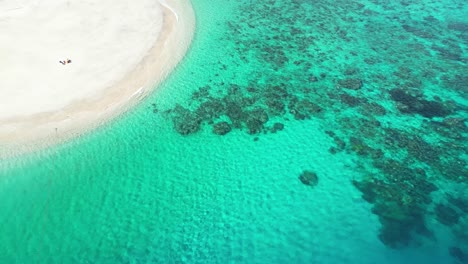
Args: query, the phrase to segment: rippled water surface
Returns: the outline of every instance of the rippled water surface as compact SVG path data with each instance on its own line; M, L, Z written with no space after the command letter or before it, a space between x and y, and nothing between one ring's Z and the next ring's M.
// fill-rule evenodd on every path
M338 0L217 1L193 0L197 21L197 32L189 53L169 79L135 109L108 125L69 143L0 164L0 263L384 263L468 263L467 123L468 99L468 7L463 0L428 1Z

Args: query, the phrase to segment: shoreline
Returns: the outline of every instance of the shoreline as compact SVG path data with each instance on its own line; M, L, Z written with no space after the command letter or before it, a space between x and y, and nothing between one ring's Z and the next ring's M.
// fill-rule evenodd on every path
M119 116L133 107L152 92L164 80L183 58L188 49L193 38L195 27L195 15L190 1L164 0L158 0L162 13L162 26L156 41L137 65L111 86L102 90L98 93L86 98L82 98L57 111L38 113L23 117L11 117L7 119L0 119L0 159L17 156L44 148L59 144L93 130Z

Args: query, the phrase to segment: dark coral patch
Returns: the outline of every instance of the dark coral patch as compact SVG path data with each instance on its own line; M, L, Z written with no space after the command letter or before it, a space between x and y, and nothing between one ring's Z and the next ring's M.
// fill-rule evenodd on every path
M305 99L301 100L297 98L293 98L289 103L288 108L289 108L289 112L293 115L296 120L299 120L310 119L312 115L313 115L322 111L322 108L316 104L310 101Z
M174 110L175 116L176 116L173 120L173 124L176 131L182 135L188 135L196 132L200 130L201 126L202 119L200 117L193 113L189 110L179 105L177 105Z
M299 177L299 180L305 185L312 186L312 187L317 185L318 183L318 177L316 173L311 171L306 170L304 171L303 171Z
M423 29L423 28L407 25L402 25L403 29L408 32L413 34L418 37L425 38L429 39L434 38L434 35L429 31Z
M338 81L338 84L340 88L344 88L353 90L357 90L362 88L363 84L362 80L358 79L350 78L346 78L348 79L343 79Z
M218 135L224 135L228 133L232 130L231 126L226 122L220 122L213 125L213 133L214 133Z
M201 103L200 106L196 109L195 113L198 117L204 120L210 121L220 117L224 112L225 110L225 106L222 101L211 100Z
M435 209L436 217L437 220L441 223L445 225L451 226L458 223L460 216L460 215L456 210L449 206L444 204L438 204Z
M407 92L402 89L395 88L390 91L391 99L398 103L397 106L400 112L405 113L416 113L428 118L439 117L444 117L452 113L451 112L450 109L445 106L441 103L436 101L429 101L417 96L414 96Z
M271 127L271 132L273 133L277 133L275 132L280 131L284 129L284 124L280 123L276 122L278 123L274 123L272 129Z
M379 219L382 225L380 232L379 237L384 244L395 248L408 245L412 240L414 232L423 235L430 235L430 231L428 230L424 221L424 217L427 211L427 206L432 200L430 194L438 188L427 180L426 174L423 170L410 168L395 160L390 160L383 162L375 162L375 167L379 169L382 175L375 175L369 176L360 181L353 181L353 183L363 194L363 199L373 204L372 212L379 216Z
M454 23L452 23L448 24L448 29L457 31L465 33L468 32L468 23L456 22Z
M352 96L348 94L341 94L340 97L340 101L345 104L351 107L355 107L361 105L365 100Z

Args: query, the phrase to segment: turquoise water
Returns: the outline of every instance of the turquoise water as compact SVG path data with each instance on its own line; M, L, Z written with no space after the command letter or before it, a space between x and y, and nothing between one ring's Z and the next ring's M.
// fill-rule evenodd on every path
M166 82L136 108L106 126L65 144L18 158L1 161L0 168L0 263L468 263L467 129L468 89L468 8L464 1L326 1L228 1L193 0L197 19L197 30L192 47L184 60Z

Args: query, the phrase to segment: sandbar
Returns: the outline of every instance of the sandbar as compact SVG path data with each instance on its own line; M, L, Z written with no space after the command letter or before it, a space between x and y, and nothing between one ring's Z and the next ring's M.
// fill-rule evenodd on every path
M14 155L53 145L78 136L101 125L129 109L150 93L174 68L181 60L188 49L192 40L195 28L195 16L189 0L82 0L78 1L46 0L7 0L0 2L0 76L0 158Z

